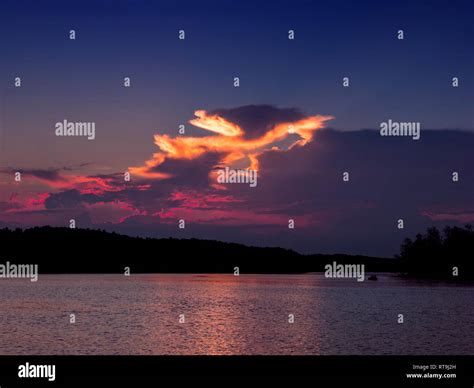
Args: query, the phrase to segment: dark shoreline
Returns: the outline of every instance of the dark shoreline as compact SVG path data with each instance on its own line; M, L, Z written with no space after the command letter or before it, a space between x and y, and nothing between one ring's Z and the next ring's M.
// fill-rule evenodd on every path
M240 244L209 240L165 238L158 239L134 237L99 230L41 227L19 230L0 229L0 256L2 260L13 263L38 264L41 273L123 273L128 266L133 273L234 273L237 267L240 273L271 274L298 274L312 272L323 272L325 265L335 262L339 264L364 264L367 272L399 272L399 261L395 259L372 257L368 256L339 254L327 255L322 254L304 255L288 249L268 247L253 247Z
M326 265L334 263L345 265L364 265L366 273L392 273L402 275L404 271L402 258L387 258L358 255L336 254L318 254L304 255L288 249L269 247L253 247L240 244L209 240L165 238L156 239L126 236L101 230L59 228L46 226L27 229L0 229L0 263L7 262L18 264L38 264L39 274L105 274L124 273L128 267L133 274L141 273L210 274L233 274L238 268L239 274L289 274L324 273ZM449 271L430 270L429 266L422 272L415 272L405 275L409 277L458 281L463 277L454 278Z

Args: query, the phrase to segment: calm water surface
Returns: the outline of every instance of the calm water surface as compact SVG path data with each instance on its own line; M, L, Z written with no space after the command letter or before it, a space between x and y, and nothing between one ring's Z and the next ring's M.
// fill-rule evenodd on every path
M474 354L474 287L467 285L453 285L403 279L389 274L379 276L379 281L329 280L318 274L294 275L176 275L153 275L42 275L36 284L26 280L2 279L0 283L0 354L145 354L307 354L320 355L377 354ZM69 323L70 313L76 314L76 324ZM404 324L397 323L398 314L404 314ZM294 314L295 323L288 323L289 314ZM184 314L185 323L179 323L179 314Z

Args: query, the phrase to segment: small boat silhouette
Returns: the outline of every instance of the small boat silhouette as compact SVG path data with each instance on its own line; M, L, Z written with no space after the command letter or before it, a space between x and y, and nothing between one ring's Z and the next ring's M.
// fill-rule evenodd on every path
M375 281L379 279L377 277L376 275L372 275L368 277L368 281L369 280Z

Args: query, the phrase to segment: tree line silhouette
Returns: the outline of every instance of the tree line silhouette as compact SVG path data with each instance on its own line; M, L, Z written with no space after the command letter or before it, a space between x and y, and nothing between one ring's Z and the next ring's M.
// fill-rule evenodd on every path
M407 239L402 244L400 254L393 258L385 258L356 255L336 254L332 255L322 254L304 255L288 249L268 247L255 247L212 240L134 237L101 230L61 228L46 226L26 229L0 229L0 262L39 264L39 273L123 273L128 266L132 273L233 273L237 266L240 273L292 273L323 272L325 265L335 262L339 264L365 264L365 272L400 272L412 276L423 276L452 278L454 266L458 269L458 278L474 278L473 258L474 254L474 232L471 226L460 227L445 227L443 236L436 228L429 228L425 235L420 234L416 236L415 240Z
M406 238L401 246L400 256L396 257L400 260L401 270L405 273L416 276L445 277L474 278L474 231L472 225L467 225L463 227L445 227L441 233L436 227L428 228L426 234L417 234L414 240Z

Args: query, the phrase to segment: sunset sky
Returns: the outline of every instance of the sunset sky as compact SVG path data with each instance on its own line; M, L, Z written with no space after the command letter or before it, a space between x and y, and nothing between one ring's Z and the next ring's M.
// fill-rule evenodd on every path
M47 2L6 0L0 6L0 226L67 225L72 217L79 227L100 228L135 235L161 237L193 237L290 248L307 253L342 253L393 256L404 238L423 231L426 227L474 223L474 58L473 3L469 1L435 1L359 2L273 1L273 5L250 1L201 1L197 2L153 1L107 1ZM380 123L388 120L421 122L421 140L379 136ZM258 186L216 183L216 170L226 167L258 169ZM55 123L63 120L96 122L96 139L55 136ZM131 77L131 88L123 87L123 77ZM350 88L342 87L342 77L350 77ZM14 182L14 172L22 172L22 182ZM405 221L404 231L396 229L399 218ZM186 229L178 229L178 219L186 220ZM186 40L178 40L178 30L185 30ZM14 87L14 77L21 77L22 87ZM459 77L459 88L452 87L452 77ZM295 219L295 230L288 229L288 219ZM350 182L343 182L342 173L350 172ZM76 40L69 40L69 30L76 30ZM295 40L288 40L288 30L295 30ZM124 172L131 172L131 182L124 182ZM452 172L459 172L459 182L452 182ZM399 29L404 30L404 40L396 39ZM240 87L233 87L234 77L240 77ZM185 126L185 135L178 132L180 124Z

